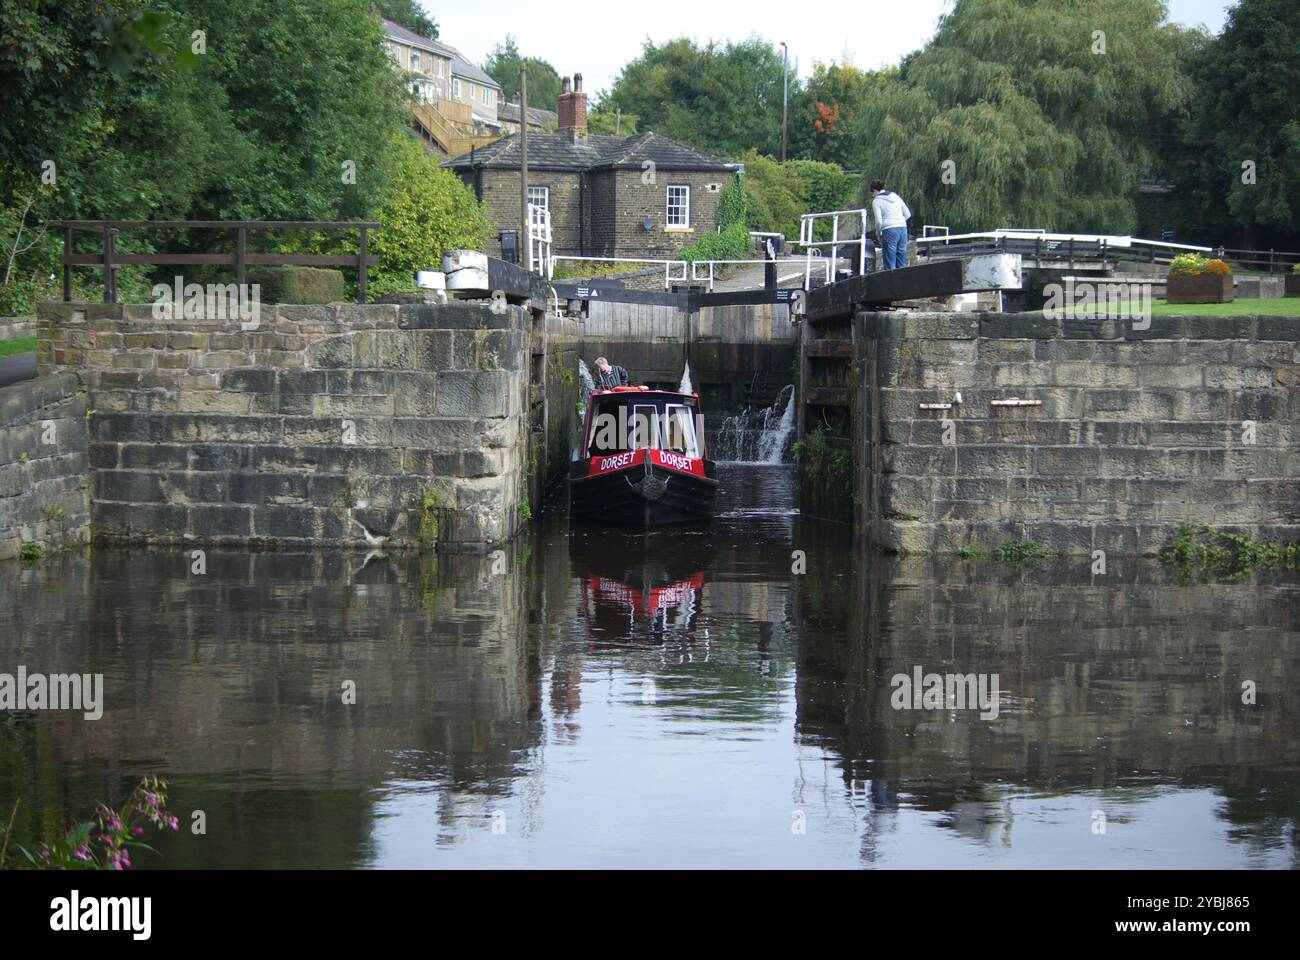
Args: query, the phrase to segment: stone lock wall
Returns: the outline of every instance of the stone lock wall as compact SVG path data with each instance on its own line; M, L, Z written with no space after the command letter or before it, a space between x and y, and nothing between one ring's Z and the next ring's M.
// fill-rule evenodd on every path
M296 545L389 543L481 548L508 538L519 528L527 445L526 415L530 311L512 305L498 312L480 303L264 306L255 330L234 319L155 319L152 305L48 304L41 309L37 360L42 372L81 370L94 409L89 440L95 539Z
M89 525L89 482L87 468L86 392L75 373L66 372L17 383L0 389L0 561L17 557L24 543L39 543L47 547L64 547L86 542Z
M938 314L862 312L854 319L853 426L857 523L869 541L900 552L948 552L963 546L987 548L1012 539L1031 539L1065 555L1104 550L1130 555L1158 553L1181 523L1206 523L1273 540L1300 540L1300 323L1289 317L1152 317L1149 329L1137 330L1130 320L1051 319L1035 314ZM1018 397L1039 402L1032 406L999 406L994 402ZM951 410L922 410L922 403L954 403Z

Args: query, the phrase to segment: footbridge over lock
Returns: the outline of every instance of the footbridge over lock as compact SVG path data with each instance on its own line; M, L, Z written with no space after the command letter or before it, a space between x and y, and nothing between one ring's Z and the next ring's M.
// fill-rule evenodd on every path
M529 248L529 267L547 278L555 312L580 320L586 360L603 355L628 368L638 380L657 386L677 385L688 370L690 383L704 399L706 409L729 411L769 406L800 377L800 329L805 320L845 311L849 305L941 301L967 292L994 295L1020 288L1020 255L996 250L884 272L877 269L875 249L868 236L869 211L860 209L809 213L802 217L800 238L792 243L803 250L801 256L786 256L780 235L754 234L763 256L745 260L666 260L561 256L548 254L546 213L535 212ZM570 273L591 269L593 275L577 279L556 279L558 266ZM598 276L599 269L619 270L614 276Z

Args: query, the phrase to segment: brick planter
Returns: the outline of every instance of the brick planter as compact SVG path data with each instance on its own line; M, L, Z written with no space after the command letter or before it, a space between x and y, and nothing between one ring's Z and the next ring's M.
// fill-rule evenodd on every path
M1232 275L1210 274L1203 274L1198 276L1172 275L1167 276L1166 301L1172 304L1219 303L1234 301L1234 284Z
M1285 284L1284 291L1286 296L1300 296L1300 274L1287 274L1285 277Z

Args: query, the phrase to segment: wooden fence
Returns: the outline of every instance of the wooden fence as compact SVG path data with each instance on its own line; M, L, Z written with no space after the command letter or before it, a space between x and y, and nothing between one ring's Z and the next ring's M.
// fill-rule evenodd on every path
M241 304L247 264L355 267L358 271L358 302L366 303L367 268L378 265L378 257L368 254L368 231L381 227L378 222L340 221L117 221L68 220L51 222L52 227L63 229L63 300L71 300L71 268L76 266L98 268L104 271L105 303L116 303L116 269L123 264L175 265L224 265L234 266ZM116 252L117 235L124 230L214 230L235 232L235 251L214 253L165 253L121 254ZM338 255L251 253L247 251L248 231L253 230L359 230L358 253ZM83 232L102 236L102 249L89 253L73 253L74 232Z

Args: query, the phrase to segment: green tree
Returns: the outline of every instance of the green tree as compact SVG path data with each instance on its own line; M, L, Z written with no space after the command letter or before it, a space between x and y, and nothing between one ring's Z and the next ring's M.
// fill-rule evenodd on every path
M0 253L4 253L0 305L13 309L40 297L57 273L57 243L42 230L49 219L361 219L375 207L391 170L385 146L404 125L400 81L384 52L380 25L367 0L322 0L311 6L261 0L0 0L0 152ZM122 252L146 249L158 239L132 232L121 237ZM185 250L187 238L168 234L167 247ZM219 240L206 234L188 241L209 247ZM48 160L53 164L54 182L41 181ZM139 271L124 270L120 287ZM202 46L191 34L202 23Z
M1230 9L1222 34L1196 51L1191 64L1197 90L1189 120L1170 145L1183 221L1194 238L1207 242L1261 246L1286 243L1291 250L1300 239L1300 6L1290 0L1244 0Z
M493 227L473 193L453 172L439 166L412 136L401 133L389 148L396 160L394 175L378 209L377 218L383 227L372 235L371 249L380 259L374 274L374 291L414 289L417 271L441 269L442 255L447 250L462 248L483 250Z
M808 209L807 184L795 174L789 164L783 165L773 158L751 151L741 158L745 166L744 183L747 196L746 206L749 230L780 231L788 238L798 238L800 217Z
M381 25L369 12L369 0L320 0L310 5L286 4L276 0L183 0L201 6L211 39L199 70L226 93L230 121L242 135L235 148L244 154L219 168L196 200L195 208L215 218L300 219L360 218L371 208L388 174L385 145L403 122L401 81L384 50ZM344 174L354 169L355 184Z
M1192 86L1182 67L1189 32L1165 22L1166 8L1162 0L957 0L928 47L903 62L898 79L865 101L858 136L864 145L865 180L879 177L901 192L918 216L962 230L989 229L1008 224L1126 233L1133 227L1138 181L1153 167L1154 151L1147 134L1160 119L1186 108Z
M855 175L845 173L838 165L806 160L795 160L782 164L776 160L752 151L743 157L745 172L743 181L746 197L746 219L750 230L779 231L789 239L798 239L801 215L808 212L846 209L853 205L858 179Z
M374 0L375 7L381 16L421 36L436 41L439 37L439 29L437 23L430 17L417 0Z
M866 144L862 140L861 114L869 99L898 77L896 67L878 71L863 71L850 64L831 64L815 63L809 80L791 97L789 127L789 156L835 163L845 168L859 169L863 163Z
M527 69L528 99L530 107L555 110L562 87L560 76L551 64L538 58L522 57L514 37L507 34L505 41L496 45L483 64L483 70L501 85L503 98L508 102L518 102L520 94L520 71L521 59Z
M625 66L609 91L602 94L598 105L600 112L611 113L618 109L638 117L640 130L651 130L721 156L734 156L753 148L769 154L779 152L782 102L782 58L771 44L755 36L739 43L697 45L695 41L684 37L659 45L646 41L640 56ZM797 91L797 78L791 76L791 91Z
M590 133L611 134L619 133L623 136L634 136L638 131L639 117L626 113L619 115L612 111L593 110L588 113L588 128Z

